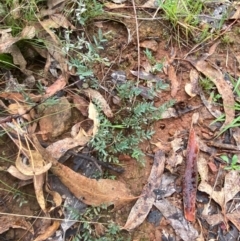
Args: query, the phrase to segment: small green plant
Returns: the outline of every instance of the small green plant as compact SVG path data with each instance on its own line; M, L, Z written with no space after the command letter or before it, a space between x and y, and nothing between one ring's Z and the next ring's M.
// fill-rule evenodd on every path
M110 216L106 214L107 208L107 207L103 205L104 206L98 207L91 207L87 208L85 212L83 214L79 215L79 213L75 211L76 212L75 219L77 219L81 221L81 222L78 234L72 239L75 241L112 241L116 240L121 241L126 240L126 238L122 234L118 225L111 221L103 222L105 220L109 220ZM96 230L96 226L101 226L101 229L104 230L100 235ZM71 211L73 210L71 207ZM127 239L128 240L130 241L130 239Z
M214 84L210 79L206 78L200 78L200 85L203 90L206 91L206 92L211 90L215 88L215 85Z
M226 163L231 166L225 167L225 170L235 170L239 171L240 169L240 164L238 164L238 157L237 155L233 155L231 159L229 160L228 156L224 155L220 156L222 160L226 162Z
M76 8L71 8L74 9L76 15L75 16L79 24L84 25L90 20L93 19L93 18L103 14L103 10L102 6L99 2L95 0L91 1L81 0L77 0L76 4L77 4Z
M121 85L117 88L122 104L122 108L116 113L114 119L111 123L101 111L102 110L98 107L100 125L97 133L90 142L91 147L96 150L100 159L110 162L117 162L117 156L121 153L128 154L130 155L144 165L144 154L139 147L139 145L142 141L150 139L155 132L147 126L153 122L160 119L163 112L168 108L173 105L174 101L170 101L159 107L154 106L153 102L148 102L144 100L137 101L131 106L129 106L133 99L138 96L140 92L133 82L129 81L126 83Z
M81 79L83 79L91 85L91 87L98 88L98 80L94 77L92 69L95 63L101 63L107 66L110 64L108 58L103 58L99 55L99 51L103 49L103 43L107 41L104 37L101 30L98 31L98 35L93 37L94 43L90 43L85 37L84 33L82 33L81 37L77 36L77 41L72 41L71 37L72 31L66 30L65 33L65 37L63 43L63 50L66 55L71 56L69 63L69 69L76 68L76 74L80 76Z
M188 0L181 0L177 1L173 0L167 0L163 1L159 0L158 3L161 8L164 12L167 20L168 19L175 27L177 24L186 28L190 28L196 26L198 22L198 20L197 16L201 13L203 6L202 1L196 0L198 1Z
M162 72L163 68L163 63L161 62L157 62L151 51L148 49L147 48L144 52L148 60L151 65L151 72L154 73L158 72Z

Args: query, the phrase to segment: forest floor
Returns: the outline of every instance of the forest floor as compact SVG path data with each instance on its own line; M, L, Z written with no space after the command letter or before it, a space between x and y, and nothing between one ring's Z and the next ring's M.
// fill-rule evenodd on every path
M177 1L166 0L157 4L153 1L120 1L114 2L50 0L46 1L8 1L0 14L0 68L1 80L0 105L1 111L0 122L1 128L0 151L0 240L45 240L104 241L119 240L148 241L182 240L186 241L219 240L240 240L240 132L239 128L240 92L240 6L238 1L223 1L219 3L187 0Z

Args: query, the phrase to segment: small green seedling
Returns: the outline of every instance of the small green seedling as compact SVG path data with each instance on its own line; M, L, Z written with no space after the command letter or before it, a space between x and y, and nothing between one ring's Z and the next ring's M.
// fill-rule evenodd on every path
M238 159L237 155L233 155L231 160L229 162L229 158L225 155L221 155L223 156L220 156L222 160L226 162L226 163L230 165L230 166L225 167L225 170L235 170L239 171L240 169L240 164L238 164Z
M157 62L157 61L150 50L148 49L147 48L144 52L148 60L152 67L151 66L151 71L153 74L157 72L162 72L163 68L163 63L161 62Z

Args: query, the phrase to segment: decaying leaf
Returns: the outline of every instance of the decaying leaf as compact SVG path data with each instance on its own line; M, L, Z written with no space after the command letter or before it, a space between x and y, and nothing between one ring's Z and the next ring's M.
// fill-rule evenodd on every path
M110 118L114 116L113 115L112 111L107 102L101 94L97 91L93 89L89 89L91 88L87 89L84 89L84 94L92 100L98 101L96 102L99 104L103 111L106 116Z
M164 170L165 160L165 153L160 150L155 153L154 161L153 165L148 181L143 190L140 197L132 208L127 220L127 221L123 229L130 230L134 229L138 226L144 221L148 214L151 209L156 197L155 198L154 190L159 188L161 181L161 176Z
M171 96L174 98L176 95L178 91L180 86L180 82L178 80L175 69L172 65L169 65L168 68L168 77L171 82Z
M62 90L65 86L67 82L67 81L64 75L61 75L53 84L46 89L46 93L45 98L47 98L54 95L56 92Z
M163 215L170 223L176 233L176 234L180 236L182 240L187 241L191 241L196 240L197 236L198 238L198 233L196 229L185 219L182 213L182 212L166 199L161 199L163 200L157 200L154 204L160 211Z
M36 239L33 240L35 241L42 241L46 240L54 234L58 229L60 225L60 222L55 220L54 222L53 220L53 224L46 229L43 234L39 235Z
M98 116L98 112L96 106L91 102L90 101L89 108L89 113L88 117L92 120L93 120L94 125L93 126L93 135L94 137L97 133L100 123Z
M9 228L20 228L28 231L32 233L32 234L34 233L33 226L23 218L22 217L6 215L7 216L1 216L0 219L0 224L1 222L0 229L0 234L1 234L9 230Z
M228 125L234 120L235 116L235 111L234 106L235 102L233 93L230 86L224 79L222 72L218 69L212 66L207 62L203 60L200 60L196 62L190 61L196 69L202 73L212 81L216 86L220 95L222 96L223 101L223 105L226 117L225 121L222 127L222 128Z
M77 146L83 146L90 141L91 136L86 136L82 135L82 137L78 136L77 136L74 138L68 137L70 138L65 138L61 140L55 142L48 146L46 150L50 152L48 153L51 153L52 157L56 159L57 160L65 154L68 150L73 148Z
M149 49L155 52L156 52L158 48L158 44L156 40L146 40L140 43L140 47Z
M39 205L45 214L47 212L45 199L44 196L43 187L45 179L45 175L43 174L39 175L35 175L33 178L34 187L36 198L38 202ZM51 165L53 164L49 163L47 164L51 164Z
M199 149L195 134L193 127L191 127L189 137L186 156L186 164L184 176L183 187L183 196L184 214L186 219L191 222L195 221L195 207L196 203L197 181L198 174L197 167L197 161Z
M75 172L71 169L56 161L49 152L42 147L39 142L35 135L33 139L35 145L37 149L41 154L44 159L52 163L51 171L56 175L57 175L63 184L68 187L71 192L79 199L85 203L89 205L98 206L102 204L110 205L114 205L115 209L116 209L122 206L126 203L134 200L136 197L132 196L129 191L123 183L119 181L107 179L101 179L97 180L88 178L80 174Z
M200 157L198 165L199 173L201 177L201 182L198 187L198 190L207 193L213 200L219 204L222 209L223 214L226 214L226 203L233 199L236 194L240 191L240 186L235 184L240 183L240 179L239 172L233 170L227 173L225 177L224 187L219 190L221 191L217 191L207 182L208 180L208 169L207 162L204 158Z
M89 205L98 206L104 204L108 206L113 204L116 209L120 208L128 202L132 201L136 198L130 194L129 190L126 188L124 184L119 181L107 179L101 179L97 180L88 178L80 174L75 172L71 169L65 166L60 163L56 163L52 165L51 171L56 175L57 175L63 184L68 187L71 192L79 199L83 202Z
M0 97L16 101L21 102L26 102L26 100L24 96L20 93L12 92L2 92L4 93L0 93ZM30 97L32 101L37 102L41 100L41 96L40 95L30 94L29 95L29 99Z
M191 69L190 74L190 83L187 83L185 86L185 91L189 96L194 97L198 94L199 91L198 86L198 82L199 76L198 72L194 69Z
M28 152L29 154L29 159L30 165L25 164L20 156L17 157L16 162L16 168L23 174L27 176L33 177L35 175L40 175L46 173L51 167L51 163L46 163L48 164L44 165L45 161L43 160L41 156L37 151L33 150ZM27 152L26 150L25 153Z
M206 99L202 89L200 88L199 87L199 92L202 102L211 114L216 118L220 117L222 115L221 111L220 111L213 106L215 105L213 105Z
M73 95L72 98L73 98L73 102L76 108L81 112L83 116L88 116L88 110L89 102L82 97L78 95Z
M32 176L25 175L19 171L16 167L11 165L7 170L7 172L11 174L13 176L21 180L26 180L24 181L32 179Z

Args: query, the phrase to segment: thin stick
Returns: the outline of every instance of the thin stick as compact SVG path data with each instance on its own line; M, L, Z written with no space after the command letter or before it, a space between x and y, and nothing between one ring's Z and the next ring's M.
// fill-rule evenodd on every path
M135 1L133 0L132 1L132 3L134 12L135 22L136 28L137 44L138 60L138 66L137 73L138 71L137 78L137 86L139 82L140 63L141 61L140 54L140 50L139 35L139 28L137 16Z

